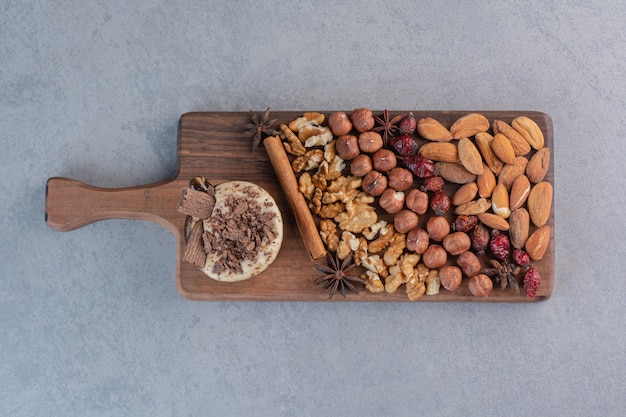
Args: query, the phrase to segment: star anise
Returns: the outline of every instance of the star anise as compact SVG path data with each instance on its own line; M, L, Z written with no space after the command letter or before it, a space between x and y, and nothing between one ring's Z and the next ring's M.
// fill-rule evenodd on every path
M345 299L346 293L346 288L357 295L358 291L352 282L356 282L365 284L365 280L355 275L349 275L350 271L357 265L352 263L353 256L353 252L352 252L342 261L335 255L327 253L327 265L314 265L315 269L325 274L314 281L315 285L323 285L323 288L329 290L329 300L338 291Z
M252 135L253 141L253 152L257 148L261 141L264 134L268 136L280 134L271 127L276 123L277 119L269 120L270 108L268 107L263 114L258 114L250 110L251 116L251 122L246 125L248 129L243 133L247 135Z
M508 286L518 293L519 289L518 277L523 270L523 268L513 263L507 263L494 259L490 259L489 261L492 267L483 269L481 272L493 278L496 283L499 283L502 290Z
M398 115L391 119L389 117L388 111L386 108L383 112L383 117L373 116L378 125L372 129L377 132L382 132L383 142L385 146L387 146L389 138L394 136L398 131L398 126L395 125L404 117L402 115Z

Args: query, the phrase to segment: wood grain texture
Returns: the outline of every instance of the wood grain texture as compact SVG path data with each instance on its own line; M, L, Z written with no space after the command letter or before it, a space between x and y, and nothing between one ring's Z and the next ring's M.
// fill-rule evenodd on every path
M329 301L325 290L313 285L313 281L319 274L313 267L299 234L296 222L265 151L262 146L253 152L251 138L241 133L250 116L247 112L201 112L184 114L180 117L177 153L178 173L171 181L121 189L108 189L95 187L65 178L50 178L47 183L46 200L46 222L54 230L69 231L98 220L120 218L153 221L170 230L175 235L177 246L176 289L184 297L195 300L288 301ZM230 180L250 181L264 188L275 198L284 218L284 240L280 253L272 265L263 273L246 281L227 283L211 280L192 265L182 262L185 247L183 239L184 216L175 209L181 190L196 175L204 176L215 184ZM534 263L542 275L542 283L537 297L531 300L522 293L496 289L488 298L478 298L470 295L465 278L461 287L453 292L442 289L438 295L421 297L418 302L458 301L475 302L534 302L546 299L551 296L554 283L554 205L548 222L551 226L551 241L543 260ZM432 117L449 127L456 119L468 113L479 112L489 119L510 122L519 115L525 115L537 122L544 134L547 146L552 149L552 159L546 180L554 185L554 157L552 122L549 116L543 113L528 111L413 111L416 118ZM338 294L330 301L409 301L402 287L395 294L372 294L363 289L358 295L349 294L345 299ZM281 123L287 123L301 115L304 111L281 111L271 113ZM447 185L447 191L453 192L456 186ZM401 114L407 111L396 111L389 115Z

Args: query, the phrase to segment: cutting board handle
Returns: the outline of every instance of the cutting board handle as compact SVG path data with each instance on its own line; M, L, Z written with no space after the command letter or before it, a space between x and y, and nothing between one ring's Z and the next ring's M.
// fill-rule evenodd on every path
M106 188L96 187L68 178L54 177L47 180L46 191L46 206L45 217L47 225L56 231L70 231L100 220L111 219L130 219L151 221L161 225L174 233L178 233L179 228L166 219L177 219L184 223L184 215L177 212L176 206L182 186L174 180L127 188Z

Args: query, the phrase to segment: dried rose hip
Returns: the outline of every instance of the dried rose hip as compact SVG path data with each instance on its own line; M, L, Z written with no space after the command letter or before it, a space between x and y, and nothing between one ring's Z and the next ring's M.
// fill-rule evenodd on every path
M475 251L480 252L485 250L489 244L490 236L489 231L485 227L479 224L474 227L471 235L472 247Z
M398 154L402 156L415 155L417 152L419 147L417 143L410 134L404 134L399 136L392 138L390 142L391 146Z
M431 177L435 175L435 165L433 161L418 155L408 155L400 158L404 165L419 178L427 178Z
M411 111L410 113L401 120L398 125L398 130L401 135L410 134L414 133L416 129L416 121L415 117Z
M440 191L435 191L432 196L430 200L430 208L434 211L436 215L441 216L448 212L450 208L451 204L450 199L444 192Z
M512 253L512 257L515 263L520 266L526 266L530 264L530 258L529 254L525 251L521 249L514 249Z
M442 190L445 181L442 177L438 176L434 176L425 179L421 188L425 191L438 191Z
M497 233L492 236L490 243L490 248L494 256L501 261L505 262L509 256L510 250L510 242L508 236L502 233Z
M532 298L536 296L540 282L540 275L536 268L532 267L525 272L524 277L524 288L527 296Z
M456 218L452 226L453 231L466 232L466 233L473 229L478 223L478 217L474 215L460 215L456 217Z

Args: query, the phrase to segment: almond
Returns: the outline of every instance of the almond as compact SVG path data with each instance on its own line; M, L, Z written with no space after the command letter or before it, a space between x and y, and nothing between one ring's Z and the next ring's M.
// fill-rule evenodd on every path
M550 240L551 228L549 225L546 225L536 230L530 235L525 244L525 248L531 259L531 260L538 261L542 259L549 245Z
M525 203L531 188L530 181L526 175L521 175L516 178L512 185L509 198L511 210L515 210L523 206L524 202Z
M480 132L475 135L475 139L476 145L480 152L485 162L495 175L498 175L503 166L503 162L496 156L491 147L491 141L493 140L493 136L487 132Z
M453 143L445 142L430 142L422 145L419 149L418 154L426 158L434 161L451 162L458 162L459 160L457 145Z
M538 125L531 119L525 116L519 116L512 121L512 127L522 135L529 143L532 147L537 150L541 149L544 145L544 137L542 132Z
M452 135L448 129L435 119L431 118L420 119L417 123L417 130L420 136L426 139L433 141L442 142L446 142L452 140Z
M494 153L500 160L506 164L510 164L513 163L516 156L515 151L511 142L507 137L502 134L496 134L491 142L491 147Z
M487 131L489 128L489 120L484 116L477 113L471 113L457 119L450 128L450 132L455 139L473 136L478 133Z
M528 211L524 208L517 208L519 209L513 210L508 220L510 227L509 234L511 243L515 248L519 249L523 248L529 236L530 220Z
M531 188L527 201L527 206L532 223L539 227L544 226L548 221L551 210L551 206L553 193L553 186L548 182L543 181L536 184Z
M483 198L479 198L479 199L460 205L456 207L454 213L458 215L477 215L486 212L491 206L491 201L487 199Z
M550 148L545 147L538 150L530 159L526 169L526 174L528 178L531 182L536 183L543 181L548 171L549 166L550 162L551 156Z
M509 204L509 194L505 186L501 184L497 184L493 191L491 198L492 202L492 209L495 214L505 219L509 217L511 213L511 210Z
M483 174L483 164L481 155L478 150L474 144L468 137L463 137L459 139L457 146L458 156L462 165L470 172L474 174L479 175Z
M480 221L486 226L490 228L502 231L506 231L510 229L510 226L506 219L496 214L492 213L486 213L481 213L477 215Z
M457 184L464 184L476 181L477 176L471 173L464 168L462 164L453 162L437 162L435 165L435 175L441 176L447 181Z
M528 159L524 157L520 156L515 158L514 163L505 165L498 176L498 183L502 183L509 191L511 188L513 183L519 176L524 174L526 167L528 163Z
M494 174L488 166L484 163L483 174L478 176L477 179L478 193L481 197L490 198L496 185L496 178Z
M476 182L470 182L460 187L453 195L451 201L452 205L458 206L466 203L471 201L475 198L478 191L478 186Z
M507 123L500 120L496 120L493 124L493 128L494 134L502 134L508 138L513 146L516 156L522 156L526 155L531 151L531 147L527 140L518 132L511 126Z

